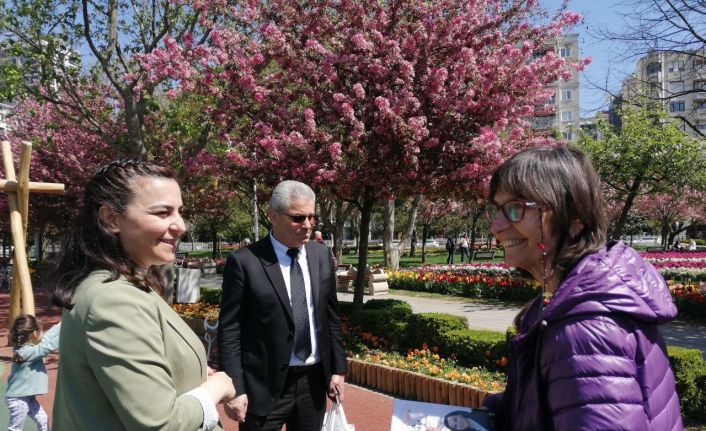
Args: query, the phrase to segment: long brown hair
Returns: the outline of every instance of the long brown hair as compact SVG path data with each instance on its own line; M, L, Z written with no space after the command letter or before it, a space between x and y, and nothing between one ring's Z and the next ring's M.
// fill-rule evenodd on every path
M135 195L133 180L137 177L157 177L177 180L173 169L143 160L120 159L101 167L87 185L84 192L83 205L73 227L65 237L58 263L48 284L53 291L53 302L61 307L71 309L73 296L78 285L89 273L97 269L105 269L110 271L111 275L108 281L114 281L123 276L139 288L145 290L153 289L162 295L164 288L164 279L158 267L150 267L146 273L139 271L137 266L125 253L117 236L104 226L98 214L101 207L106 206L118 214L124 213L128 204Z

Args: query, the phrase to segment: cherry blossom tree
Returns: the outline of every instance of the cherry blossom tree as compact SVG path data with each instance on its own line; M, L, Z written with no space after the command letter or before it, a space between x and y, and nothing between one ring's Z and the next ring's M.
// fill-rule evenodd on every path
M691 224L706 221L706 193L688 188L681 188L668 193L664 193L647 196L642 196L636 200L635 207L637 213L659 224L662 240L662 246L665 250L672 245L677 235L687 230Z
M284 177L304 180L320 191L357 204L361 214L359 278L356 283L355 303L362 303L369 223L374 204L392 196L401 198L433 190L442 179L453 179L458 188L473 187L486 180L493 167L517 148L539 142L530 125L532 115L540 114L551 93L546 84L571 75L571 69L584 67L586 60L570 65L551 50L537 57L563 29L579 20L577 15L566 11L545 24L538 23L536 0L483 0L468 2L453 0L375 2L367 0L323 1L309 4L288 0L249 2L230 7L209 5L225 15L224 24L210 27L210 45L199 52L167 45L141 57L143 69L149 71L148 81L168 75L179 84L173 91L190 91L217 99L210 107L213 134L231 143L230 159L247 176L269 185Z
M43 103L27 100L18 106L15 115L9 119L11 130L0 136L0 140L9 140L15 152L15 165L19 162L20 141L30 141L33 145L30 172L30 181L60 183L65 185L64 195L38 194L30 194L30 205L29 224L37 234L36 239L41 244L44 233L55 234L62 233L75 217L84 185L93 175L99 166L115 157L115 153L101 137L66 116L72 112L65 109L59 111L54 104ZM103 125L103 133L119 137L123 132L122 125L111 121L109 103L101 88L93 88L92 93L85 98L87 104Z

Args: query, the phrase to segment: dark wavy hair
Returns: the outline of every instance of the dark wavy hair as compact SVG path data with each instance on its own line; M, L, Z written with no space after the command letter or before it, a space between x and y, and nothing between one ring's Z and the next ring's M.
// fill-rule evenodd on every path
M73 295L80 282L91 272L98 269L110 270L111 274L107 281L113 281L122 276L144 291L152 289L160 294L164 293L164 280L159 267L152 267L145 273L126 255L117 236L104 226L99 217L99 209L104 206L119 214L124 213L128 204L135 195L135 177L157 177L177 180L174 169L143 160L119 159L100 168L86 186L83 199L83 206L72 228L65 237L57 264L48 282L48 286L53 292L52 302L61 307L71 309Z
M14 319L10 333L10 342L14 348L17 348L27 344L33 332L42 330L42 324L34 315L28 314L20 314Z
M553 212L553 224L549 227L558 240L558 248L550 255L551 261L562 278L585 256L604 247L607 241L607 220L605 214L605 204L602 196L600 180L588 156L578 149L563 146L557 147L544 146L521 151L505 161L494 173L491 178L489 192L490 201L500 189L521 198L537 203L542 209ZM576 219L582 223L582 230L573 236L570 232L571 222Z

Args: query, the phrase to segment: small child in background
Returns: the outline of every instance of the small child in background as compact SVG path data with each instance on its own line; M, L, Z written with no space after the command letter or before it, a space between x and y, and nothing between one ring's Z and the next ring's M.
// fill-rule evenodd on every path
M48 392L48 380L47 371L43 360L44 356L58 349L60 324L55 324L45 335L42 330L42 325L34 315L18 315L14 321L11 332L10 339L13 346L13 362L8 380L6 395L6 401L10 415L9 420L8 431L22 431L26 419L28 415L35 421L40 431L49 431L48 416L35 397Z

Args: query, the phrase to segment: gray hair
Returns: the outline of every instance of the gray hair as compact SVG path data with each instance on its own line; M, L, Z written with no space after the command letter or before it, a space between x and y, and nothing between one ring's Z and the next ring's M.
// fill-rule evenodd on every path
M298 181L286 180L279 183L273 190L269 203L271 208L277 211L284 211L288 210L293 200L310 200L315 203L316 196L313 190L307 185Z

